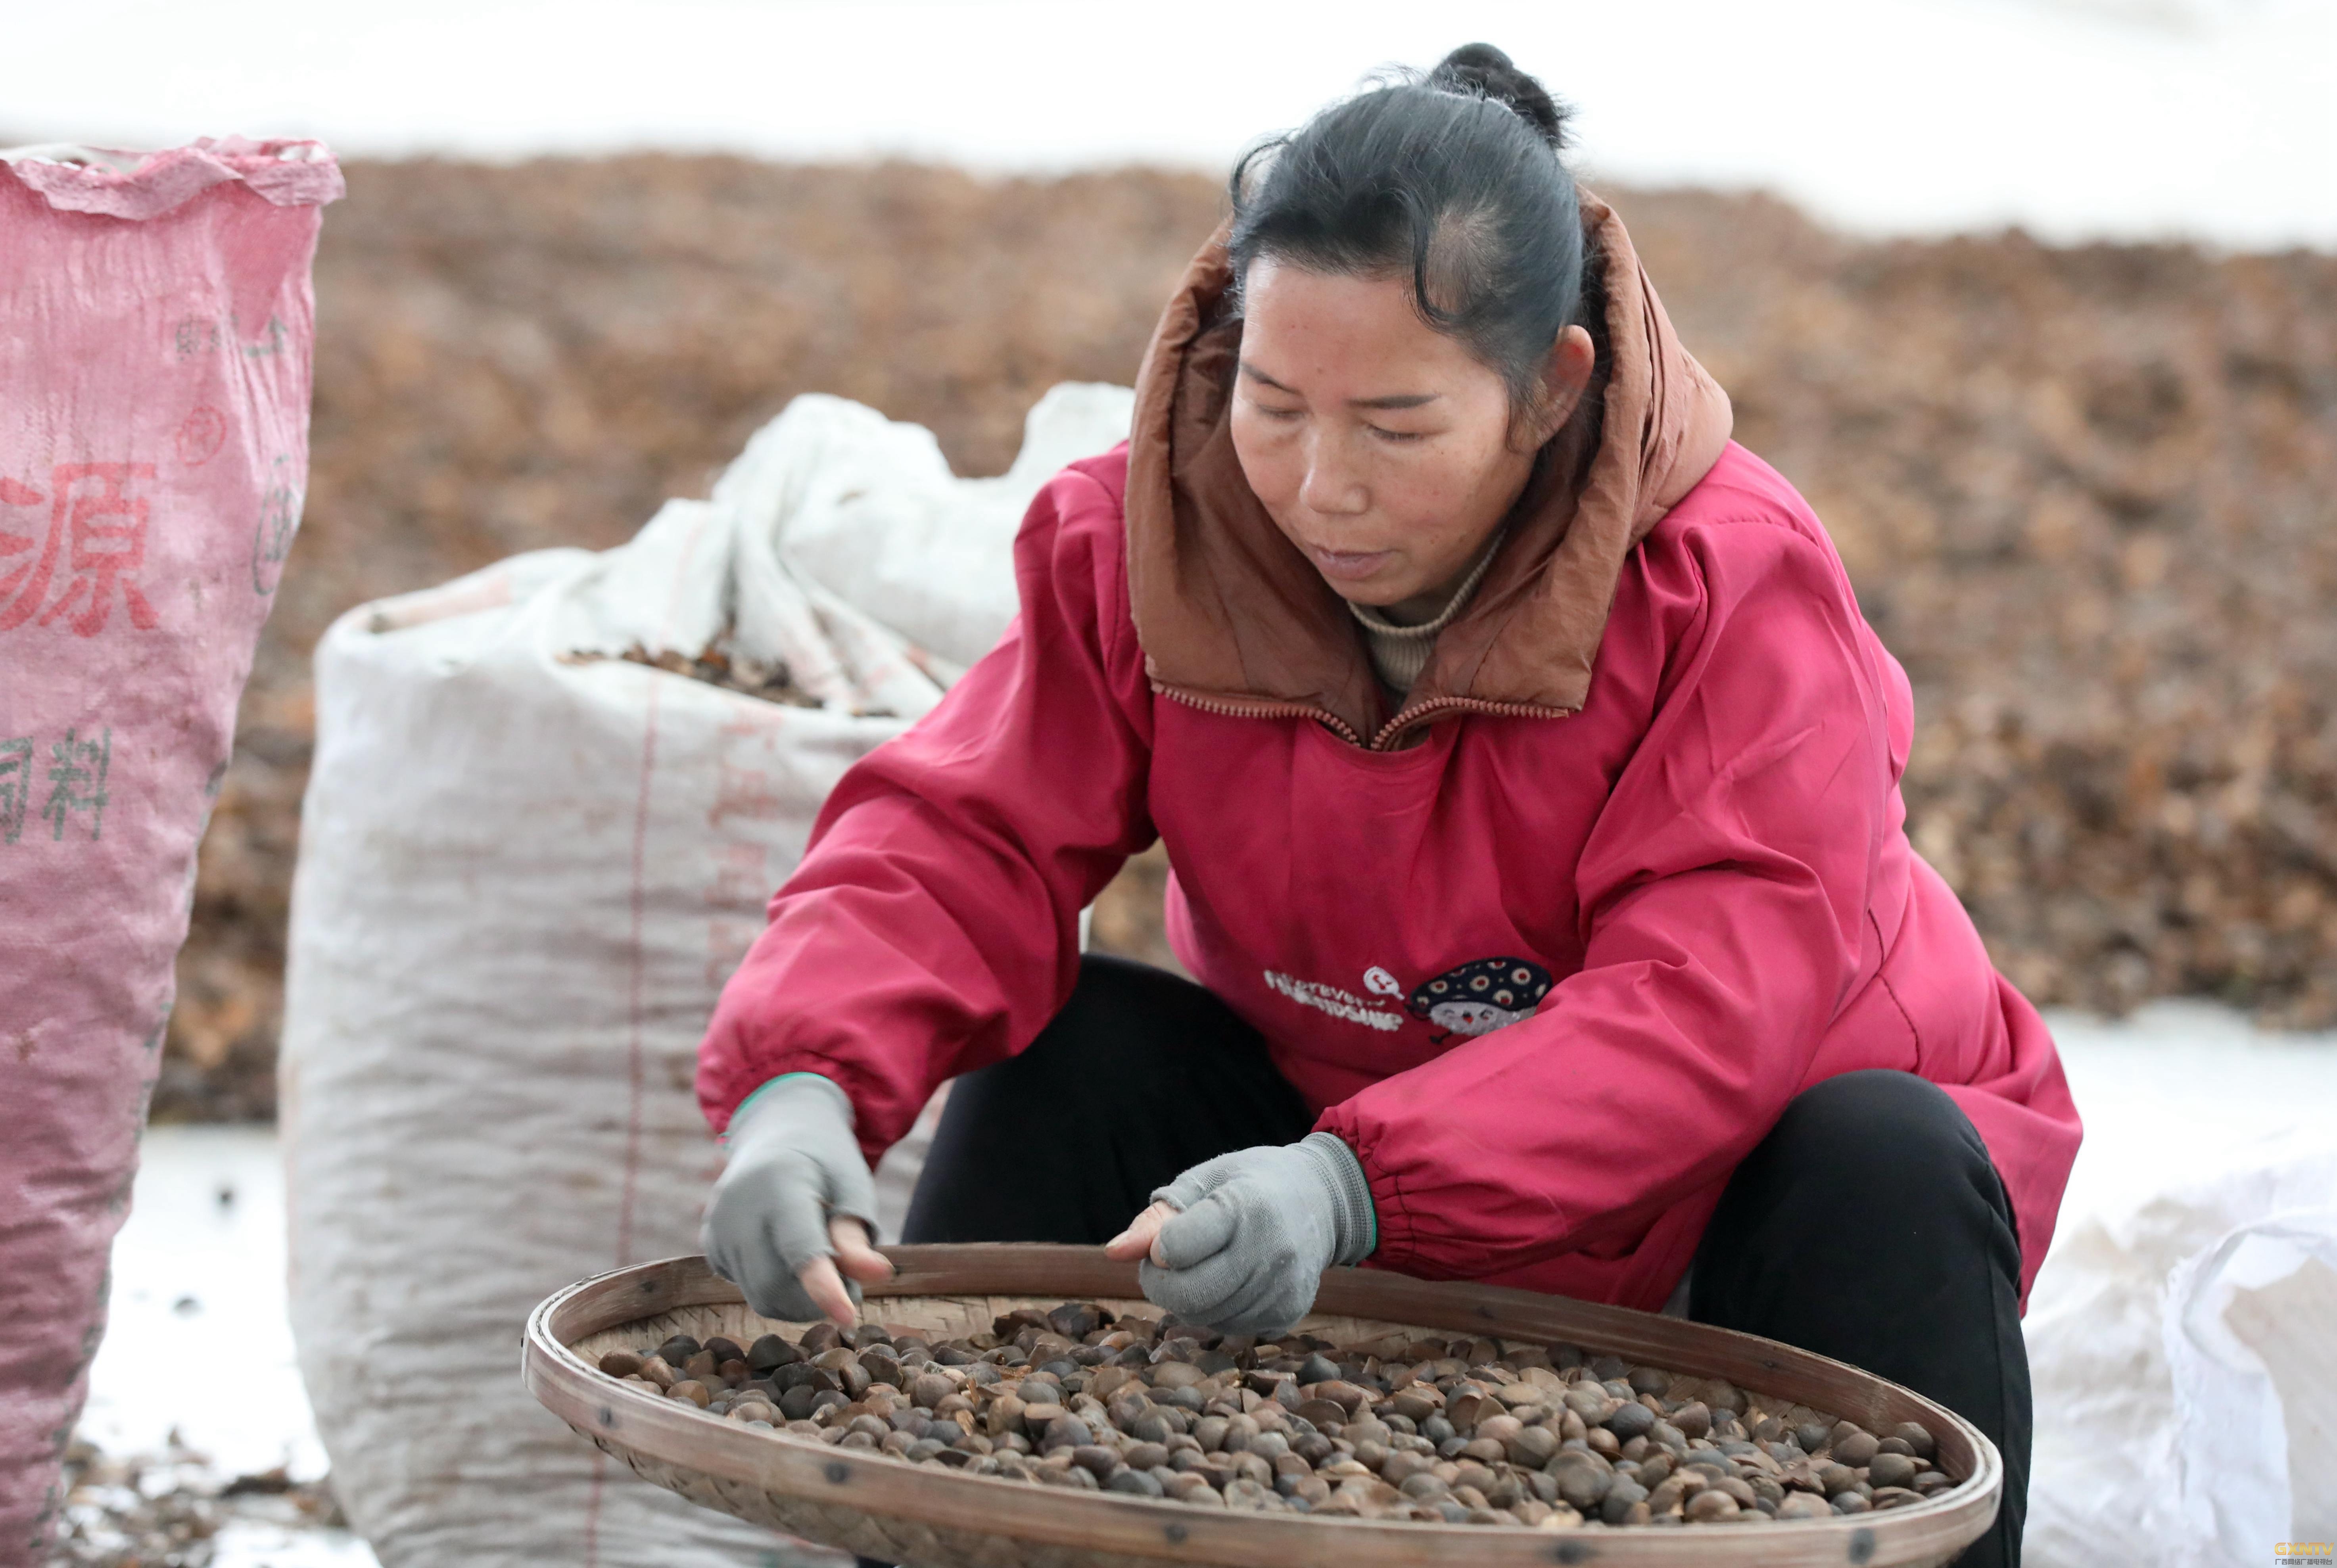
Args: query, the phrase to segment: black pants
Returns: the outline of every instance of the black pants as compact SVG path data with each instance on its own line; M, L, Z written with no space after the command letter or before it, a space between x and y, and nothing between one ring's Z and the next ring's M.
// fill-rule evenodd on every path
M2009 1202L1978 1132L1939 1087L1904 1072L1865 1071L1839 1075L1802 1093L1733 1174L1695 1258L1687 1313L1694 1320L1762 1335L1853 1364L1930 1396L1973 1422L2000 1446L2007 1472L1998 1524L1959 1561L1971 1568L2018 1568L2032 1421L2029 1373L2016 1302L2020 1256ZM1299 1094L1272 1068L1260 1037L1205 988L1136 963L1090 956L1071 1001L1024 1054L959 1080L950 1096L906 1220L904 1240L1103 1242L1149 1203L1150 1192L1192 1164L1239 1148L1298 1140L1314 1122Z

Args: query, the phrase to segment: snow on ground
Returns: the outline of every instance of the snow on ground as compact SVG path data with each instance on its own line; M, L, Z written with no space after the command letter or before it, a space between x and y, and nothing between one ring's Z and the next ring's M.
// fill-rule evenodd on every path
M2086 1130L2086 1140L2064 1200L2065 1212L2093 1212L2113 1192L2146 1180L2176 1151L2196 1164L2301 1132L2325 1138L2337 1121L2337 1034L2275 1034L2255 1030L2242 1014L2195 1000L2156 1003L2118 1024L2055 1013L2049 1020Z
M209 1568L377 1568L376 1556L366 1544L344 1529L319 1529L293 1522L279 1525L263 1521L240 1518L230 1523L214 1540L215 1553Z
M91 1371L91 1393L77 1436L109 1456L180 1461L144 1465L127 1480L149 1498L164 1492L211 1493L281 1469L285 1482L315 1482L328 1469L295 1362L285 1281L285 1200L282 1167L271 1127L180 1127L152 1128L145 1137L131 1213L115 1242L108 1332ZM259 1489L229 1499L226 1523L211 1542L210 1568L375 1568L373 1553L346 1529L320 1528L305 1514ZM90 1504L119 1513L122 1497L100 1494Z
M161 1454L175 1437L210 1463L188 1473L209 1485L283 1466L291 1481L313 1481L327 1470L297 1370L286 1303L283 1177L272 1129L255 1127L159 1127L147 1132L132 1210L115 1246L112 1309L80 1436L109 1455ZM2167 1168L2172 1150L2194 1163L2207 1157L2245 1158L2248 1147L2293 1131L2337 1126L2337 1035L2266 1035L2230 1011L2200 1003L2166 1002L2115 1024L2061 1014L2051 1020L2088 1132L2065 1204L2065 1216L2090 1212ZM371 1568L372 1554L344 1531L318 1530L288 1509L274 1517L245 1505L220 1536L212 1568ZM905 1171L887 1160L887 1202L897 1208L906 1194ZM2057 1441L2051 1410L2039 1408L2040 1456ZM2049 1259L2039 1292L2049 1297L2055 1265Z
M732 150L787 159L905 155L998 170L1048 170L1144 161L1222 169L1252 136L1291 124L1390 62L1423 65L1473 37L1494 41L1578 106L1582 158L1593 174L1626 181L1770 188L1854 231L1929 232L2020 223L2051 239L2197 237L2244 247L2337 243L2337 5L2327 0L1650 0L1625 6L1529 0L1256 1L1217 21L1153 0L1100 5L1050 0L249 0L195 7L163 0L82 0L14 9L0 136L150 146L230 132L318 135L347 152L439 152L494 158L648 147Z
M92 1370L92 1390L79 1435L108 1453L160 1453L172 1432L229 1477L283 1466L298 1480L323 1475L328 1462L308 1419L286 1309L284 1176L272 1128L246 1126L179 1126L151 1129L145 1136L132 1210L115 1245L108 1334Z

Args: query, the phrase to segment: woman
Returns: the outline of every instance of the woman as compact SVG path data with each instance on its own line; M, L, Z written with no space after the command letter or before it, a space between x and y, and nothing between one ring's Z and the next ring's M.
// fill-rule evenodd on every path
M1354 1263L1671 1310L1849 1359L1942 1400L1990 1431L2008 1460L2006 1509L1972 1563L2016 1561L2029 1425L2019 1308L2044 1251L2079 1132L2050 1041L2033 1010L1995 974L1954 895L1909 848L1898 785L1912 729L1906 679L1864 623L1827 534L1789 484L1729 439L1727 400L1678 344L1617 219L1565 172L1560 110L1497 50L1472 44L1434 70L1331 107L1236 179L1236 217L1198 257L1147 353L1129 446L1068 468L1034 502L1017 544L1022 616L933 714L846 778L718 1012L701 1058L700 1098L731 1150L705 1227L709 1257L769 1315L853 1317L844 1275L880 1279L867 1162L902 1135L937 1083L957 1078L907 1223L907 1240L1110 1241L1159 1305L1233 1332L1278 1330L1307 1310L1322 1268ZM1076 951L1077 912L1156 836L1169 850L1169 936L1198 983Z

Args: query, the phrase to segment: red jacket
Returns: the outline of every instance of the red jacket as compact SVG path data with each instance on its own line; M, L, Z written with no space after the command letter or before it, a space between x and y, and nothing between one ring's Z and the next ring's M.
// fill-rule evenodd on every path
M821 1072L847 1090L871 1161L904 1133L937 1083L1023 1048L1066 1000L1076 974L1075 918L1128 857L1159 837L1172 859L1169 936L1193 974L1263 1033L1277 1064L1369 1172L1381 1227L1371 1265L1656 1308L1683 1273L1727 1176L1801 1089L1855 1068L1904 1069L1941 1084L1972 1119L2009 1190L2020 1234L2023 1299L2045 1251L2081 1131L2049 1037L2034 1010L1995 972L1956 897L1908 845L1899 786L1912 729L1907 679L1863 622L1839 560L1815 516L1782 476L1734 444L1625 558L1586 702L1573 718L1447 717L1411 750L1364 750L1306 719L1217 715L1155 691L1133 629L1125 553L1126 450L1071 466L1037 497L1016 545L1022 612L1006 637L924 720L846 775L717 1013L699 1068L700 1100L718 1128L752 1089L781 1072Z

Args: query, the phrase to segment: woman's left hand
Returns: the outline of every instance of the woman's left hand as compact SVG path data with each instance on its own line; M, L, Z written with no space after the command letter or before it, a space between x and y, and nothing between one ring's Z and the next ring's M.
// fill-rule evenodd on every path
M1108 1255L1119 1259L1143 1258L1139 1275L1147 1298L1185 1319L1230 1333L1276 1333L1289 1328L1311 1309L1323 1269L1335 1264L1360 1261L1376 1244L1376 1225L1364 1171L1354 1153L1336 1136L1317 1132L1291 1146L1262 1146L1230 1153L1196 1166L1154 1194L1155 1201L1106 1247Z

